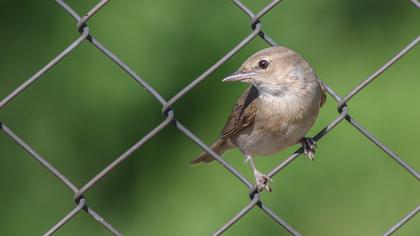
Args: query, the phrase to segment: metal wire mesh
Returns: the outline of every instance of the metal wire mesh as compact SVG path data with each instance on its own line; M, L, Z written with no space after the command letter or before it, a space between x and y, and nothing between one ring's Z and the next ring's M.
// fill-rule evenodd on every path
M55 176L74 193L74 200L77 206L48 230L44 235L52 235L82 210L89 214L92 218L105 227L114 235L122 235L116 228L88 206L86 199L83 195L98 183L101 179L107 175L123 161L155 135L171 123L201 148L212 155L217 161L241 181L249 190L250 203L212 235L220 235L233 225L253 208L257 206L283 228L292 235L301 235L297 231L261 201L260 195L255 186L233 167L226 162L176 119L171 106L211 74L246 45L259 36L270 45L276 45L275 41L262 31L261 18L282 1L274 0L255 14L239 0L231 1L251 18L251 33L213 65L174 96L167 101L139 76L114 54L100 43L90 32L87 23L99 10L107 4L110 0L102 0L81 18L65 1L55 0L59 5L77 21L77 30L81 33L79 37L59 54L31 77L0 101L0 109L17 96L78 47L83 42L87 40L149 92L162 106L163 121L136 143L80 188L76 187L72 182L3 123L0 123L1 130L50 172ZM324 83L328 92L337 103L338 116L313 138L317 141L327 134L341 122L345 120L388 155L415 178L420 181L420 174L412 168L395 153L377 139L348 113L347 104L351 99L419 43L420 36L417 36L379 69L344 96L340 97L334 90ZM420 205L417 206L388 230L383 235L390 235L401 227L420 212ZM267 176L272 178L303 153L303 148L299 149L273 169ZM411 0L416 7L420 9L420 4L415 0Z

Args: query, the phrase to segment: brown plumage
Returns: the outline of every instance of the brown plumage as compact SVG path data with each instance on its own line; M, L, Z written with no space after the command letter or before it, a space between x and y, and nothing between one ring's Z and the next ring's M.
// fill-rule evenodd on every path
M228 139L242 129L250 125L254 120L256 113L255 108L256 110L255 100L258 98L259 94L258 90L253 86L251 86L245 90L241 96L238 101L234 106L218 140L210 146L211 149L221 156L224 152L230 149L234 148L234 146ZM202 153L191 161L191 164L196 164L201 162L208 163L214 160L212 156L206 152L202 152ZM321 98L320 107L324 105L326 101L326 91L324 87L320 81L321 94Z
M253 86L251 86L243 92L237 103L235 104L225 125L223 129L220 137L210 148L219 155L222 155L226 151L234 147L228 139L230 137L237 133L241 129L246 127L252 123L256 114L255 110L256 108L254 100L259 96L258 90ZM206 152L203 152L196 158L191 161L191 164L196 164L202 162L208 163L214 160L212 156Z
M305 60L292 50L282 47L273 47L259 51L248 59L237 72L222 81L240 81L252 84L249 88L245 90L234 106L219 138L210 148L221 156L225 151L237 147L251 163L259 190L271 190L267 185L269 178L256 170L252 155L270 155L278 152L297 143L302 142L306 154L310 159L314 158L315 147L313 140L303 137L312 126L318 114L319 109L326 101L325 89L313 70ZM207 163L215 159L205 151L190 162L194 164L202 162Z

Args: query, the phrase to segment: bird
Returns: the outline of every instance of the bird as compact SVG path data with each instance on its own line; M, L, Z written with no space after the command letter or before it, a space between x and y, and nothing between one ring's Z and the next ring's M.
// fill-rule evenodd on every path
M250 85L242 94L233 108L219 137L210 147L215 153L221 156L227 151L234 148L238 148L245 158L245 162L249 162L255 178L257 190L271 192L271 178L257 170L254 161L254 156L265 156L275 154L289 147L300 143L303 147L304 153L310 160L314 160L316 144L313 138L304 137L315 122L321 106L326 102L326 89L312 67L296 52L291 49L280 46L275 46L260 50L248 58L236 72L221 81L228 82L244 82ZM215 159L208 153L204 152L190 162L191 164L208 163Z

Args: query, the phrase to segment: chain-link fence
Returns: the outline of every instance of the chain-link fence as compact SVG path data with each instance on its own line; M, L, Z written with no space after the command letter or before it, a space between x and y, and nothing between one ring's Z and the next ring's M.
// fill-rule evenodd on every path
M116 228L88 206L84 194L95 186L98 182L155 135L171 123L202 149L209 153L224 167L240 180L249 190L250 203L212 235L220 235L239 220L253 208L258 207L292 235L301 235L297 231L261 201L260 194L252 183L234 168L226 162L176 119L174 112L171 108L177 101L210 75L246 45L259 36L271 46L277 45L275 41L262 31L261 18L282 1L280 0L273 1L255 14L239 0L231 1L251 19L251 33L213 65L174 96L167 101L127 65L114 54L100 43L90 32L87 24L88 20L110 1L102 0L81 18L65 1L55 0L59 5L77 21L77 28L81 36L72 43L41 69L2 100L0 102L0 109L17 96L73 51L86 40L92 44L149 92L162 107L163 121L146 135L80 188L76 187L71 181L3 123L0 123L1 130L27 152L72 191L74 192L74 200L77 206L47 231L44 235L52 235L77 214L83 210L99 223L108 229L113 235L122 235ZM420 175L397 155L377 139L348 113L347 104L351 99L419 43L420 35L409 43L379 69L344 96L340 97L333 89L324 83L328 92L337 103L338 116L315 136L314 140L318 141L343 121L347 121L357 130L395 161L415 178L420 181ZM304 149L300 148L289 157L269 172L268 177L272 178L302 154ZM420 211L420 205L417 206L387 231L383 235L390 235L400 228ZM420 9L420 3L415 0L411 2Z

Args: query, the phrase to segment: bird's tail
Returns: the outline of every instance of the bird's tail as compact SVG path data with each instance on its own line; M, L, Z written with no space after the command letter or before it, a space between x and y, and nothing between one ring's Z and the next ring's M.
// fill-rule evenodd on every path
M224 139L219 138L216 142L212 144L210 148L219 155L221 155L226 151L234 147L230 144L230 142ZM191 164L197 164L202 162L204 163L208 163L214 160L214 159L211 155L206 152L202 152L198 157L194 158L191 162Z

